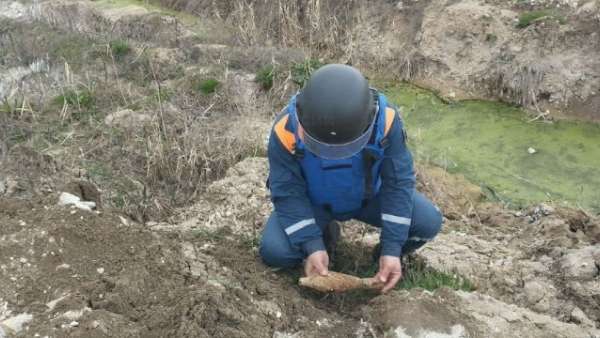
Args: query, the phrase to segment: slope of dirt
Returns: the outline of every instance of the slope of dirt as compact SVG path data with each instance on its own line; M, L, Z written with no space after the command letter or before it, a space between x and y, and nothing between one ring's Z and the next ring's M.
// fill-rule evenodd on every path
M162 4L203 17L218 15L237 31L236 37L244 44L259 45L266 42L286 47L304 45L321 55L343 61L388 76L396 76L437 90L450 99L461 98L483 98L500 99L531 108L537 113L545 113L548 109L553 116L598 120L600 89L600 5L597 0L577 1L563 0L519 1L467 0L456 1L440 0L418 0L355 2L333 0L298 3L280 0L275 7L269 2L255 1L243 2L231 0L221 2L180 0L159 0Z
M41 201L0 200L0 223L4 225L0 230L0 266L2 270L0 300L4 309L0 317L5 332L11 332L13 319L24 313L34 317L23 325L22 336L74 336L97 337L105 336L132 337L194 336L201 337L249 337L270 336L276 331L302 331L308 336L346 336L354 329L352 325L339 326L344 319L337 314L328 313L313 306L309 300L304 299L296 288L290 288L289 280L274 274L256 262L252 253L238 249L239 243L218 236L155 232L109 214L98 214L55 205L54 198ZM241 265L220 263L229 259L245 263ZM328 326L318 328L317 321L328 322ZM248 256L236 258L240 253Z
M598 325L598 241L599 221L583 213L564 210L557 210L545 205L515 215L515 211L506 210L494 204L480 204L477 199L478 192L466 189L453 191L449 182L441 182L435 171L424 168L421 175L432 181L426 186L420 177L421 188L435 200L446 201L444 204L453 218L456 214L471 215L457 220L450 220L439 238L422 249L418 254L431 266L441 271L458 272L475 282L479 291L508 302L591 329ZM205 227L216 230L226 228L241 237L251 240L256 238L264 221L270 211L268 196L264 183L267 168L265 159L248 159L231 168L225 178L210 185L208 198L200 202L181 215L185 219L179 224L159 224L155 229L162 229L191 231ZM362 228L355 222L348 222L343 229L344 236L368 246L376 243L378 239L365 240ZM428 186L445 186L446 190L429 191ZM471 204L451 198L458 193Z

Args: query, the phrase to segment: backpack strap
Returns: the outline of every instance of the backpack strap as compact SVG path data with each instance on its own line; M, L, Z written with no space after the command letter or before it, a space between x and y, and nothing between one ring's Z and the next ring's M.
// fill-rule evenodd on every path
M290 153L293 154L296 146L296 139L295 134L287 129L286 127L289 118L289 114L286 114L275 124L274 129L275 134L278 138L283 147Z
M384 138L385 138L391 129L394 119L396 115L396 110L393 108L388 106L385 110L385 119Z

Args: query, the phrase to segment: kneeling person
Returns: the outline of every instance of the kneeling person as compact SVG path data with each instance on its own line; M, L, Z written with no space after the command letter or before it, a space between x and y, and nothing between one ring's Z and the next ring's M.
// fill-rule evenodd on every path
M425 197L416 191L412 157L407 147L403 122L395 108L388 103L384 95L371 88L361 73L353 67L335 64L322 67L313 74L303 89L291 99L288 105L276 119L269 141L268 156L270 169L268 182L275 210L268 220L262 235L260 254L266 264L276 267L293 267L305 261L305 272L308 276L318 274L327 275L329 259L324 239L329 233L328 225L336 220L356 219L381 228L379 270L376 276L384 285L382 292L392 289L401 277L401 256L410 253L434 238L441 228L442 217L438 209Z

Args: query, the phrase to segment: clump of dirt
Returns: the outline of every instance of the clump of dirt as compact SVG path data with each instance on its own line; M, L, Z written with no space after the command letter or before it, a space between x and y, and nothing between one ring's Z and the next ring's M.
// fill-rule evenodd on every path
M0 318L0 323L23 312L32 315L32 320L26 323L22 336L42 335L61 336L190 336L221 337L244 336L270 336L275 332L303 331L308 336L346 336L353 329L341 327L342 317L314 307L310 299L304 299L298 287L289 288L290 280L272 272L259 263L247 246L214 234L195 235L172 232L156 232L108 213L93 213L54 205L53 199L25 202L2 199L0 203L0 222L7 225L0 229L0 264L2 270L0 300L10 311ZM315 321L329 323L320 328Z

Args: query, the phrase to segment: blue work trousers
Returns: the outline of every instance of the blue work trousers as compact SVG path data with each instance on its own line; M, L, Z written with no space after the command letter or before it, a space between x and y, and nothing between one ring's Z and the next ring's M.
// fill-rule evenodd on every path
M259 252L264 262L269 266L286 268L295 266L301 263L305 257L301 249L291 245L283 228L279 223L275 211L270 216L263 231ZM421 193L415 192L412 216L412 222L409 229L408 239L403 247L402 256L414 251L435 237L441 229L443 218L439 209ZM382 227L380 200L377 196L364 207L354 214L348 215L334 215L321 207L313 206L314 215L317 224L324 232L327 225L334 220L344 221L353 218L377 227Z

